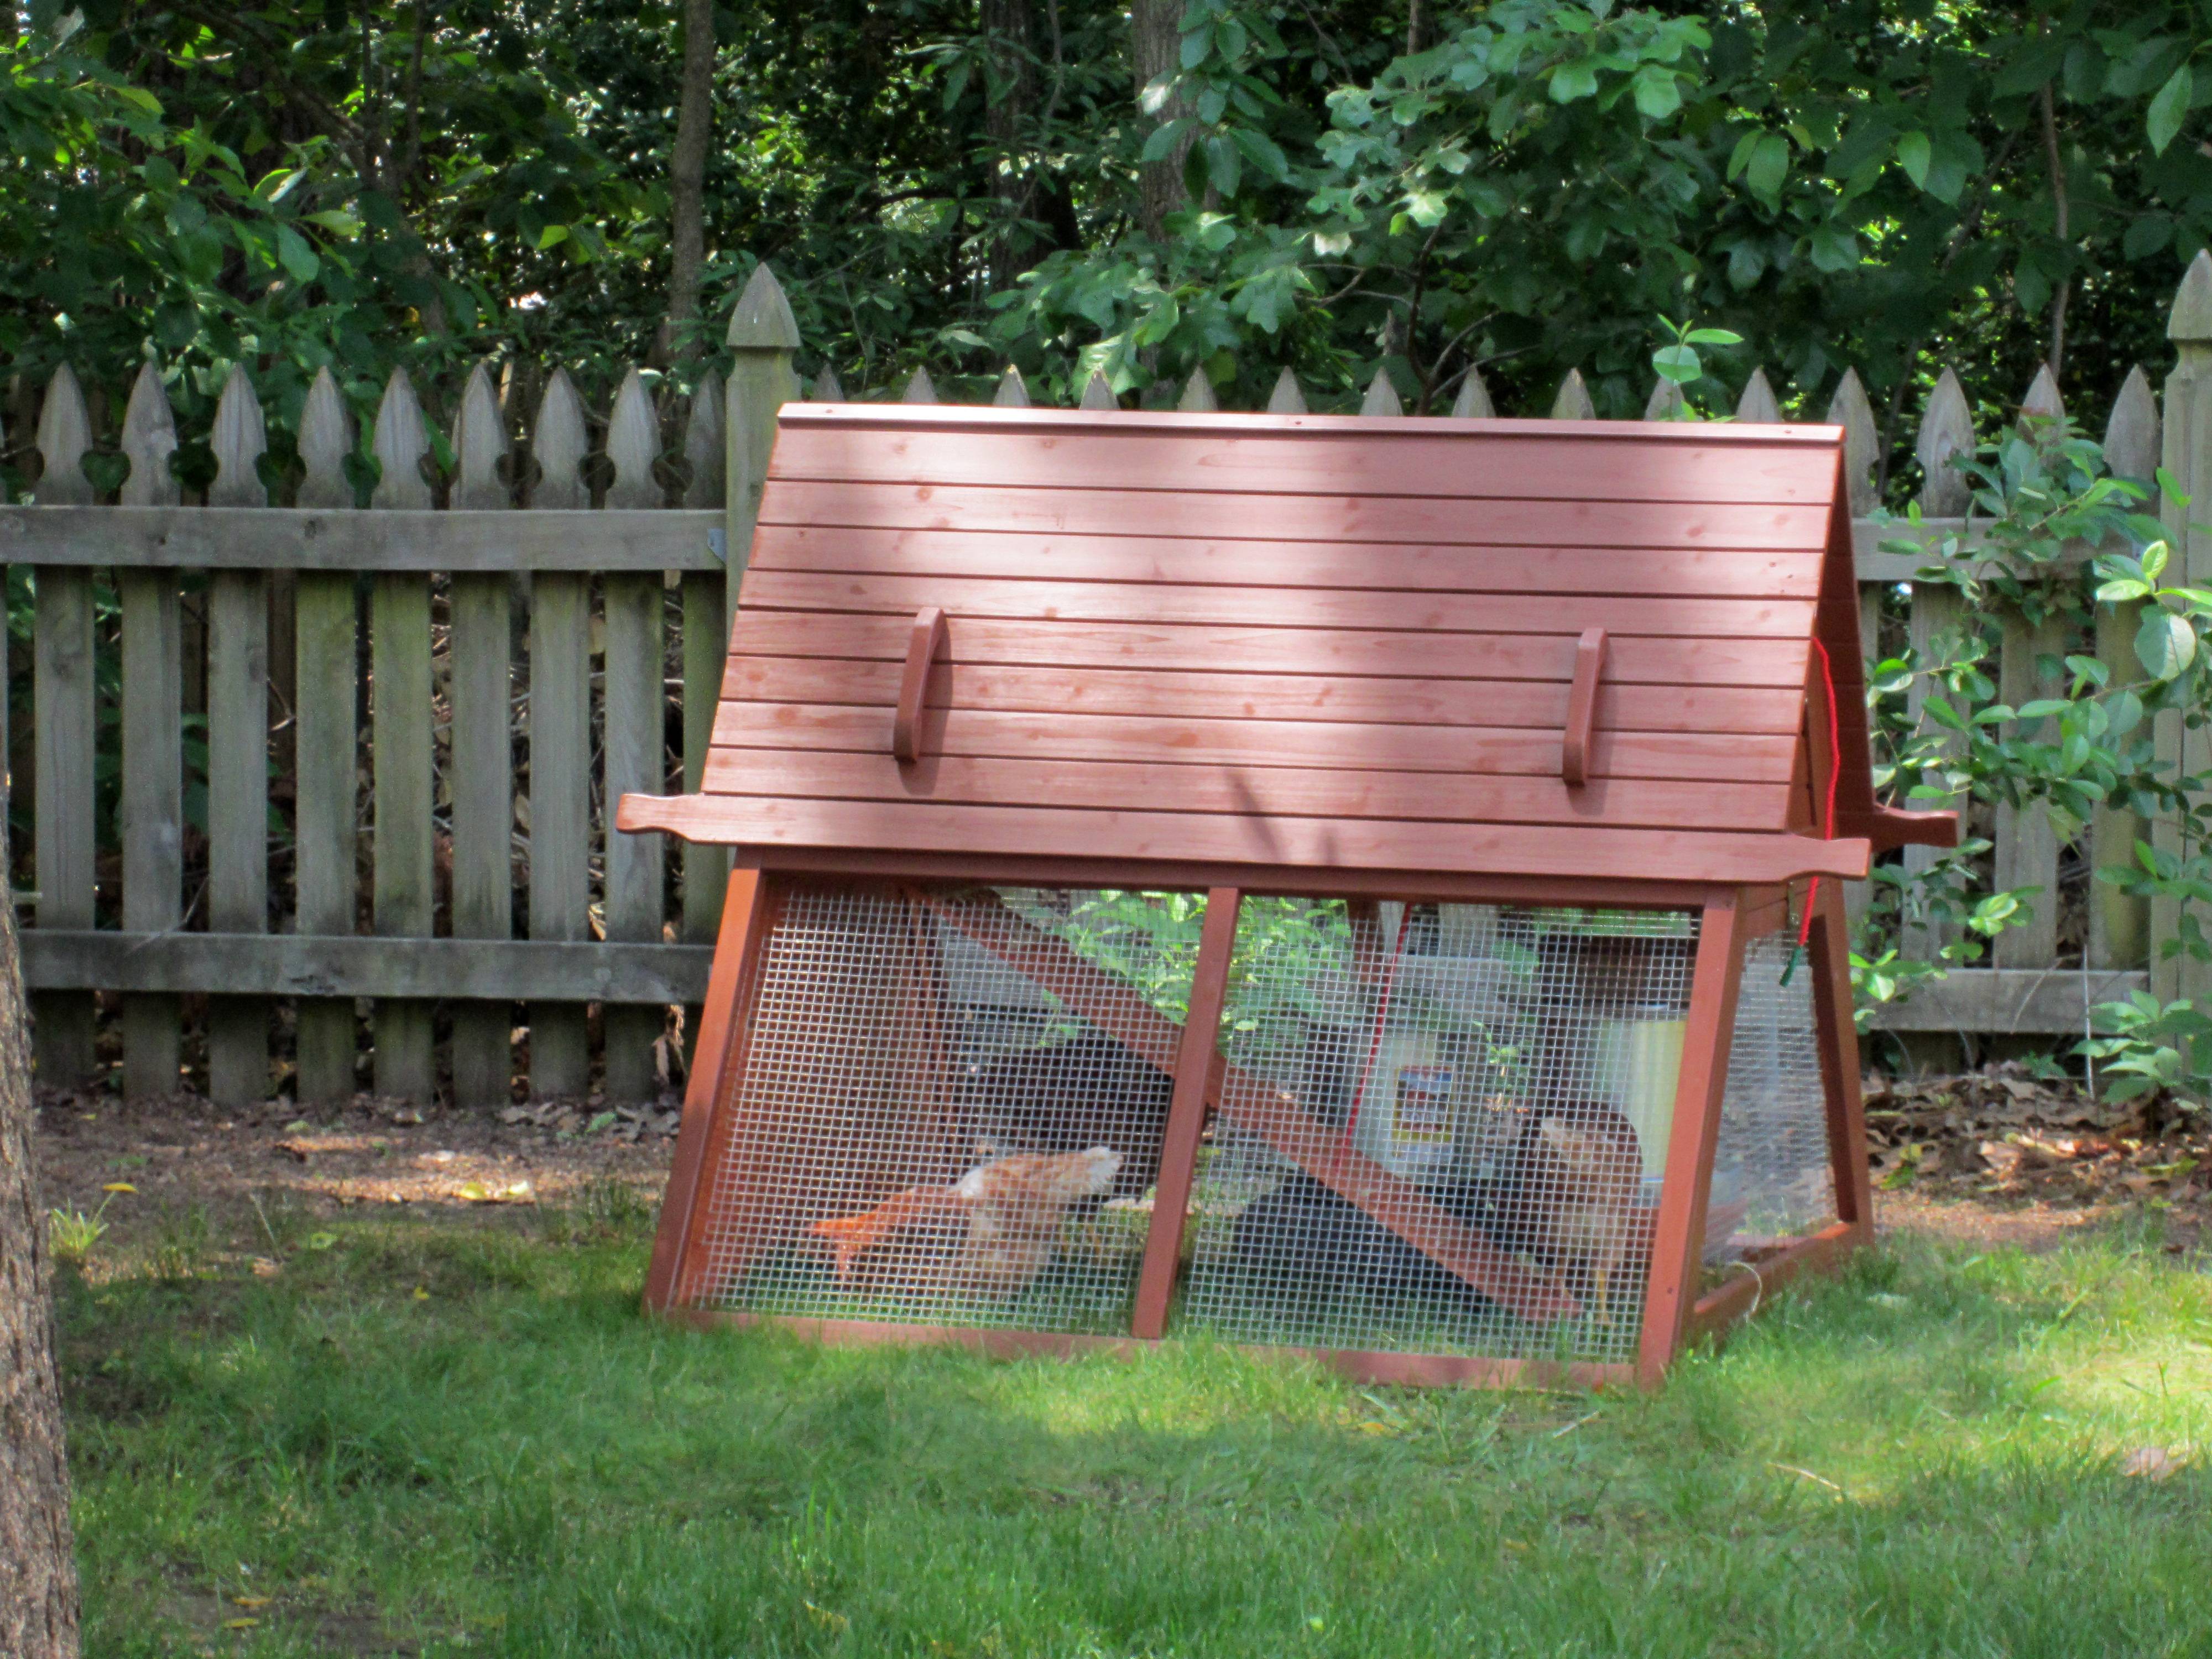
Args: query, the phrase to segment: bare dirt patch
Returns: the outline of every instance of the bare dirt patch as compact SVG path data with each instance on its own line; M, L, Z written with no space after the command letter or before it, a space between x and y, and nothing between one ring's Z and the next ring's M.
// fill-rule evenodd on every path
M592 1184L616 1182L657 1199L679 1115L673 1099L648 1107L611 1107L595 1101L550 1101L495 1111L422 1109L361 1095L343 1106L301 1109L283 1100L246 1109L220 1109L194 1096L129 1103L101 1094L41 1092L35 1141L45 1203L59 1212L99 1216L119 1242L188 1207L205 1212L213 1230L242 1236L275 1204L312 1215L379 1206L492 1210L503 1206L570 1203Z

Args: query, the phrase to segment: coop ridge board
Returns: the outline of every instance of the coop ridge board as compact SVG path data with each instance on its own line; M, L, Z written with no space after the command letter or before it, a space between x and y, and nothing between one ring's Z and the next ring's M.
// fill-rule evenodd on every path
M763 863L1073 858L1127 868L1769 884L1813 875L1858 878L1882 848L1955 838L1950 817L1884 809L1871 795L1840 428L787 404L780 419L700 793L623 798L618 824L747 848ZM1831 840L1826 800L1831 689L1839 769Z

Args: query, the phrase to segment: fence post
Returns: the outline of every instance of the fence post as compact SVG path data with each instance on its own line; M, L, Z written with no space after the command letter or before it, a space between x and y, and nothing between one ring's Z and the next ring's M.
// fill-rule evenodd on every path
M2089 965L2095 969L2127 969L2143 968L2148 959L2149 914L2148 900L2094 878L2095 869L2135 862L2136 842L2149 833L2146 821L2124 806L2107 805L2094 811L2090 829ZM2138 365L2131 368L2115 402L2104 439L2105 455L2112 474L2154 488L2160 449L2160 414L2148 377ZM2095 621L2095 655L2121 679L2133 679L2137 668L2132 644L2140 622L2140 604L2099 606Z
M122 624L122 795L118 839L122 862L122 923L126 931L156 933L178 928L182 921L182 679L180 590L175 568L129 566L115 571ZM181 495L167 465L178 443L170 407L158 369L149 362L141 366L126 409L121 446L131 469L118 494L121 505L138 507L174 506ZM131 1099L175 1094L180 1086L181 1018L179 1000L173 994L134 994L123 998L124 1091Z
M450 924L455 938L506 939L512 936L514 871L512 600L514 584L507 573L454 573L449 576L447 653L451 727L448 780L452 842ZM508 447L504 422L489 373L480 362L468 377L453 428L456 470L448 503L453 510L489 511L509 507L513 496L499 467ZM505 1105L513 1087L513 1003L465 1001L451 1009L453 1092L458 1106Z
M663 912L663 836L624 835L614 828L615 807L625 792L659 794L665 786L664 744L663 583L659 573L610 573L602 581L605 649L604 690L604 917L606 939L651 944L660 939ZM610 509L659 507L663 494L653 471L660 447L660 422L640 373L633 367L622 383L610 419L605 451L614 472L605 502ZM606 1097L616 1102L652 1101L658 1093L653 1046L664 1030L665 1010L651 1005L606 1003L601 1012Z
M356 710L359 624L356 574L350 571L302 571L295 586L295 930L305 934L346 935L356 930L359 738ZM346 1100L355 1092L357 1043L355 1006L351 998L302 998L296 1010L295 1095L301 1104ZM297 495L301 507L351 509L356 495L343 468L356 442L352 422L327 367L314 377L304 408L298 442L305 474Z
M2173 556L2164 579L2168 584L2201 586L2212 583L2212 530L2192 527L2212 507L2212 252L2200 251L2187 270L2171 312L2168 331L2179 359L2165 386L2163 463L2192 504L2185 507L2166 502L2162 508ZM2179 901L2162 897L2153 900L2150 932L2152 991L2162 999L2185 997L2202 1002L2212 990L2212 967L2186 956L2162 958L2159 946L2179 937ZM2186 776L2203 773L2212 757L2212 731L2184 729L2178 712L2160 715L2154 730L2158 759ZM2154 842L2160 851L2177 858L2186 853L2178 821L2165 817L2154 828Z
M265 933L268 918L269 609L264 572L221 568L210 574L209 595L207 734L208 740L209 927L224 933ZM208 1006L209 1093L218 1105L243 1105L260 1101L269 1094L269 1008L262 998L210 996ZM207 497L210 507L267 507L267 494L256 467L267 446L263 410L242 365L234 365L219 400L212 440L219 471Z
M95 925L96 856L93 756L96 741L91 572L82 567L45 566L34 568L33 699L33 831L38 926L88 930ZM43 400L35 440L44 464L33 497L38 505L88 505L94 497L81 462L90 443L88 415L76 378L65 364L56 370ZM94 1000L89 993L45 992L33 1000L34 1039L39 1081L46 1086L71 1089L94 1072Z
M434 924L431 589L428 574L380 570L375 576L371 605L373 788L374 923L381 937L429 938ZM421 467L428 447L423 414L404 369L394 368L380 404L372 446L381 471L371 507L384 509L428 509L433 500ZM434 1009L427 1000L384 999L374 1013L374 1085L377 1094L427 1102L435 1091Z
M1595 407L1578 368L1571 368L1562 383L1549 412L1549 418L1584 421L1595 419Z

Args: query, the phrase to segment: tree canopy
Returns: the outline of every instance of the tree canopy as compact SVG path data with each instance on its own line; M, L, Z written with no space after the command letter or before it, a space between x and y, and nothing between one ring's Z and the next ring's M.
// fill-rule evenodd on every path
M707 361L750 264L772 260L801 323L803 373L833 368L849 393L883 393L916 366L977 392L1007 362L1062 398L1095 368L1138 398L1202 367L1228 404L1257 406L1283 366L1326 398L1388 373L1409 407L1443 408L1474 369L1505 411L1544 407L1566 370L1579 368L1602 415L1638 413L1668 319L1733 330L1745 343L1704 354L1692 400L1716 404L1764 363L1786 406L1820 410L1844 366L1856 368L1889 425L1945 362L1978 389L2023 386L2039 360L2100 402L2133 362L2163 362L2162 306L2188 258L2212 240L2212 156L2193 60L2212 39L2205 9L2174 0L1991 5L1978 0L1498 1L1467 7L1421 0L836 0L805 9L737 0L300 0L289 4L36 0L0 53L0 347L31 386L65 357L88 380L119 386L149 352L169 362L183 415L245 360L283 426L323 364L364 407L394 365L437 368L489 357L558 358L584 377L649 356L680 381ZM703 185L692 208L672 183L687 27L713 29ZM679 220L702 218L703 316L664 330Z

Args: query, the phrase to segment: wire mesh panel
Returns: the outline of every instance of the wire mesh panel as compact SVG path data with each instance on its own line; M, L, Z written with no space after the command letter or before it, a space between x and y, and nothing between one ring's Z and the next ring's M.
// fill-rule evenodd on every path
M752 1312L1057 1332L1127 1331L1170 1097L1176 1028L1187 1009L1205 902L1194 895L1064 890L934 890L817 885L783 897L764 946L735 1097L723 1109L726 1135L708 1151L702 1269L691 1279L694 1304Z
M1836 1220L1836 1198L1813 999L1813 975L1801 959L1785 983L1782 982L1795 949L1791 936L1776 933L1747 946L1709 1202L1705 1256L1710 1262L1750 1260Z
M1194 1200L1182 1324L1240 1341L1352 1350L1626 1361L1636 1354L1654 1216L1671 1121L1698 929L1693 914L1364 904L1294 899L1248 899L1241 915L1223 1031L1229 1070ZM1489 1294L1445 1259L1500 1261L1551 1296Z

